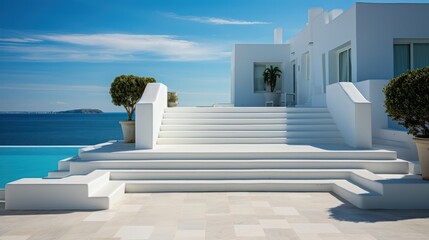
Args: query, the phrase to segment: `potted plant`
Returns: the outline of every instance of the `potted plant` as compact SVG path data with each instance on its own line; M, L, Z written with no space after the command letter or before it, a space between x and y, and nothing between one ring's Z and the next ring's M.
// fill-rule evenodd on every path
M176 107L178 103L178 97L176 93L177 92L168 92L168 107Z
M264 82L266 87L265 100L266 102L270 101L274 101L273 102L274 107L279 105L280 97L281 93L274 92L276 87L277 79L281 77L282 72L279 67L270 65L270 66L265 69L263 73ZM279 96L274 96L277 95Z
M125 143L131 143L135 142L135 123L133 120L133 114L135 110L135 106L142 96L144 91L147 84L156 82L155 78L149 78L141 77L130 75L122 75L115 78L111 84L110 93L112 100L112 104L119 106L123 106L127 112L128 116L127 121L120 121Z
M408 133L414 136L413 140L416 143L422 175L423 180L429 180L429 66L424 68L409 71L393 79L384 87L383 91L386 97L385 102L386 111L391 118L408 129Z

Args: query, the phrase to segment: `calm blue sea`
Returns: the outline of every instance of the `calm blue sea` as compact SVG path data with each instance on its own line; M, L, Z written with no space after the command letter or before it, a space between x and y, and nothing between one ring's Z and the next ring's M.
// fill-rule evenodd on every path
M0 114L0 145L90 145L112 140L122 139L122 135L120 126L118 122L127 119L126 113L103 113L101 114Z
M126 113L103 113L101 114L0 114L0 188L4 188L6 183L22 178L38 178L46 176L49 171L57 170L58 161L68 157L78 155L78 147L57 147L58 145L79 146L91 145L112 140L122 139L122 135L119 121L127 119ZM10 146L12 145L18 145L22 147ZM24 147L29 145L33 147Z

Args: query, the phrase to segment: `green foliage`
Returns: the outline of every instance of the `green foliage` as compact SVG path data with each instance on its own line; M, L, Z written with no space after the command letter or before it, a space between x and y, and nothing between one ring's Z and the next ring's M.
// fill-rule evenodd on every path
M176 102L178 101L178 97L176 93L177 92L168 92L168 102Z
M128 114L128 121L132 121L132 116L135 110L135 106L142 96L147 84L156 82L155 78L148 78L131 75L122 75L115 78L113 82L111 83L110 94L112 98L112 104L119 106L123 106L126 110Z
M410 71L392 79L384 88L383 91L386 96L385 103L386 111L391 118L408 129L408 133L418 137L429 138L429 66L423 68Z
M277 78L282 76L281 75L282 71L276 66L277 67L273 67L271 64L269 68L268 66L264 71L263 73L264 81L265 84L270 86L271 93L272 92L274 92L276 86Z

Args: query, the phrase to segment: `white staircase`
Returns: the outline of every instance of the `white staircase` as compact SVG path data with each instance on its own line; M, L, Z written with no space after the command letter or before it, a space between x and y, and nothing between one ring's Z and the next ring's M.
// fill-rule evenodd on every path
M113 141L81 149L78 157L70 158L59 162L58 171L51 172L48 177L55 179L23 180L8 184L6 196L13 204L6 203L6 207L12 209L38 209L42 207L54 209L97 209L108 208L122 193L147 192L243 191L330 191L358 207L369 209L429 209L429 184L420 180L419 176L409 175L409 162L398 159L395 151L380 149L356 150L345 145L328 111L323 108L244 108L221 107L219 108L178 108L166 109L159 134L158 145L151 149L136 150L134 145ZM24 197L31 188L44 194L30 200ZM76 191L80 194L71 195L72 202L63 199ZM14 202L15 198L22 201Z
M263 107L201 107L199 108L192 107L188 108L167 108L164 114L157 144L287 144L345 144L331 117L326 108L305 108Z

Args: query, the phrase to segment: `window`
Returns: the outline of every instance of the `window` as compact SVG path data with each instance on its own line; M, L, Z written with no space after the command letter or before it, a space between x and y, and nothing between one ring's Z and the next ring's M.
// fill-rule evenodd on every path
M429 65L429 43L412 42L408 41L407 43L400 43L394 44L394 75L395 77L401 74L406 72L410 69L422 68Z
M303 67L303 75L304 73L303 79L306 80L310 80L310 56L308 52L303 55L302 63Z
M282 64L280 63L254 63L254 92L266 92L264 80L263 75L264 70L268 67L270 66L279 67L282 71L283 72ZM283 92L283 84L282 77L278 78L277 77L277 81L275 90L279 90Z
M339 82L350 82L352 81L352 77L351 54L351 50L350 48L346 50L339 53L338 58L339 63L338 68L339 72L338 73L339 78Z

